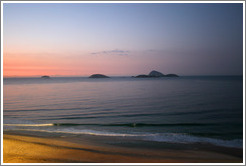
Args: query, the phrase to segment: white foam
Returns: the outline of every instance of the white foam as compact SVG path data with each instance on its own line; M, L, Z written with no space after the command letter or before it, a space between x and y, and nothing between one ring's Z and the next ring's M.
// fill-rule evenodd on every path
M39 127L44 126L54 126L54 124L4 124L4 126L29 126L30 127L32 126L35 127L33 126L37 127L41 126Z
M211 138L194 136L186 134L167 133L165 134L161 134L157 136L149 136L144 138L144 140L155 141L159 142L176 143L188 144L189 143L209 143L214 145L227 147L242 148L243 146L243 140L240 139L226 140Z
M89 130L84 129L80 130L71 128L66 128L68 129L54 130L47 130L27 129L18 129L20 130L27 131L44 132L53 133L74 134L79 134L92 135L99 136L120 137L131 137L137 140L153 141L157 142L176 143L186 144L199 143L207 143L219 146L228 147L238 148L242 148L243 146L243 140L241 139L226 140L211 138L194 136L186 134L178 133L134 133L130 134L109 132L105 131Z
M88 130L84 129L80 130L70 129L54 130L45 130L29 129L19 129L17 130L28 131L45 132L52 133L56 133L73 134L83 134L92 135L101 136L122 137L140 137L153 136L157 134L127 134L121 133L107 132L92 130Z

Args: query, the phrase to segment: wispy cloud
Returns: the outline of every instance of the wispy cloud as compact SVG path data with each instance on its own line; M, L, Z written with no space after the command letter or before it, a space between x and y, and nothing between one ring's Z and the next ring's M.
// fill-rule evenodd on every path
M129 55L130 51L125 50L113 49L115 50L110 50L98 52L94 52L90 54L97 55L114 55L125 56Z
M146 50L146 52L156 52L158 50L153 49L150 49Z

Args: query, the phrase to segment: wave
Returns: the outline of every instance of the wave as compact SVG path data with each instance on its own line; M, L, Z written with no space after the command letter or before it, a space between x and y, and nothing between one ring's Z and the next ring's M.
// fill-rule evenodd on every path
M88 135L105 136L110 136L114 137L112 136L123 137L135 137L144 136L157 135L155 134L129 134L109 132L100 131L92 130L83 129L79 130L73 129L54 130L48 130L32 129L19 129L17 130L26 131L43 132L51 133L55 133L72 134L83 134Z
M194 136L189 134L183 133L184 134L176 133L169 133L165 134L161 134L161 136L156 136L145 138L147 140L159 142L174 143L180 143L184 144L195 143L207 143L215 145L224 147L241 148L243 147L243 140L241 139L225 140L221 139L204 137Z
M241 139L225 140L221 139L204 137L196 136L186 133L119 133L104 131L91 130L83 129L72 129L52 130L48 130L28 129L20 129L18 130L24 131L43 132L50 133L67 134L88 135L100 136L113 137L125 137L136 140L149 141L158 142L169 143L190 144L199 143L216 145L217 146L236 148L243 148L243 140Z
M127 133L120 132L120 130L116 130L117 132L110 131L106 131L103 127L110 127L114 128L121 127L133 128L138 127L182 127L182 126L187 127L203 127L221 125L223 124L209 123L208 124L202 123L177 123L173 124L167 123L119 123L97 124L88 123L83 124L73 123L57 123L35 124L20 123L18 124L3 124L6 126L5 130L17 130L39 132L53 133L64 134L75 134L79 135L83 134L88 135L102 136L119 137L126 137L148 141L160 142L173 143L180 143L184 144L191 143L207 143L219 146L228 147L243 148L243 142L241 138L241 133L237 132L229 133L231 132L223 133L166 133L162 133L134 132L129 129ZM232 134L237 135L239 139L234 139L230 140L226 139L220 139L223 138L227 138ZM87 128L92 127L96 129L89 129ZM84 129L78 127L82 126ZM102 128L99 129L100 125Z
M172 127L179 126L204 126L217 125L219 124L214 124L194 123L174 123L176 124L164 123L159 124L157 123L129 123L117 124L119 123L112 124L114 123L106 124L92 124L90 123L86 124L68 123L51 123L47 124L4 124L4 126L31 126L35 127L46 126L102 126L121 127L119 126L126 127L152 127L157 126L155 127L168 126Z
M35 127L48 126L54 126L54 124L50 123L52 124L4 124L4 126L22 126L33 127L37 126Z

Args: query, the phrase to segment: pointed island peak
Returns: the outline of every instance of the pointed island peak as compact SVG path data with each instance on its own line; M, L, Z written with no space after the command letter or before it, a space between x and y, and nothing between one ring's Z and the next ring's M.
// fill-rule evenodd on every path
M149 76L157 77L161 77L166 76L160 72L159 72L155 70L152 71L151 72L150 71Z

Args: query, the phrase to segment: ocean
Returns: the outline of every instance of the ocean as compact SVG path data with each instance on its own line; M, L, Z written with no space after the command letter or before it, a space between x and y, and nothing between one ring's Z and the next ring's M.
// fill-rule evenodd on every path
M4 78L3 83L3 126L4 132L15 131L28 133L29 132L49 136L67 136L71 135L81 137L88 135L92 135L95 137L102 136L119 140L128 140L154 142L161 142L173 144L210 144L224 147L243 148L243 76L182 76L175 78L148 78L116 77L95 79L83 77L51 77L50 79L32 78Z

